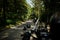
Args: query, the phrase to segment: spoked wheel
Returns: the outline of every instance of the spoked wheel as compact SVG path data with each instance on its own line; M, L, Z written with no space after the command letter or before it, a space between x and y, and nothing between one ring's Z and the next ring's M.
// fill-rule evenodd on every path
M24 33L22 40L29 40L31 35L29 32L25 32L27 33Z
M28 32L26 32L23 36L22 40L37 40L37 36L34 32L33 34Z

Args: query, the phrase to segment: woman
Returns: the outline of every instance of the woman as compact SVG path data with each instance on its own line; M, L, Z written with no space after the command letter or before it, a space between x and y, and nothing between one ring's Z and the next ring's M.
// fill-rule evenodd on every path
M56 40L60 39L59 37L60 33L60 12L57 12L53 15L52 16L50 22L51 31L50 29L51 33L51 36L52 40Z

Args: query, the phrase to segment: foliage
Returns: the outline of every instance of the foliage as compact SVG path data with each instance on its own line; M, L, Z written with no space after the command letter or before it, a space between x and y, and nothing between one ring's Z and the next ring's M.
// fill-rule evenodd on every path
M5 25L8 25L8 24L15 24L17 21L24 21L29 19L32 19L36 17L36 18L39 18L41 20L45 22L49 21L51 16L55 11L58 11L60 9L58 6L60 4L56 3L56 0L55 1L52 1L52 0L31 0L32 2L31 4L33 5L33 7L31 7L31 5L30 5L26 2L26 0L0 0L0 26L3 26L5 24ZM56 6L55 8L54 6ZM56 5L53 4L56 4ZM56 5L57 5L57 6Z
M2 24L9 25L10 24L14 24L18 21L21 20L19 21L24 21L26 17L26 15L28 10L27 9L25 0L4 0L4 2L3 4L3 0L0 0L0 15L1 13L0 18L0 26L5 26ZM2 23L1 24L1 22L2 22ZM7 24L5 24L5 23L6 23Z

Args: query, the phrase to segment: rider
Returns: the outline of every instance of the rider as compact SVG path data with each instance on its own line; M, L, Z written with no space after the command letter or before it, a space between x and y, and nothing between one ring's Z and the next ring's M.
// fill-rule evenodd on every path
M51 31L50 29L51 33L52 40L56 39L57 40L59 39L60 27L60 12L56 12L51 18L52 18L50 22Z

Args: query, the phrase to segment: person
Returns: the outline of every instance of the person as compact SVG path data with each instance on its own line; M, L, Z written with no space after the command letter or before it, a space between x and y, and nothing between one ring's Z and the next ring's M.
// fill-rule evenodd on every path
M34 18L33 22L35 23L37 20L37 18Z
M58 40L59 38L60 30L59 26L60 28L60 12L56 12L54 15L53 14L51 18L52 18L50 21L50 28L51 36L52 40Z

